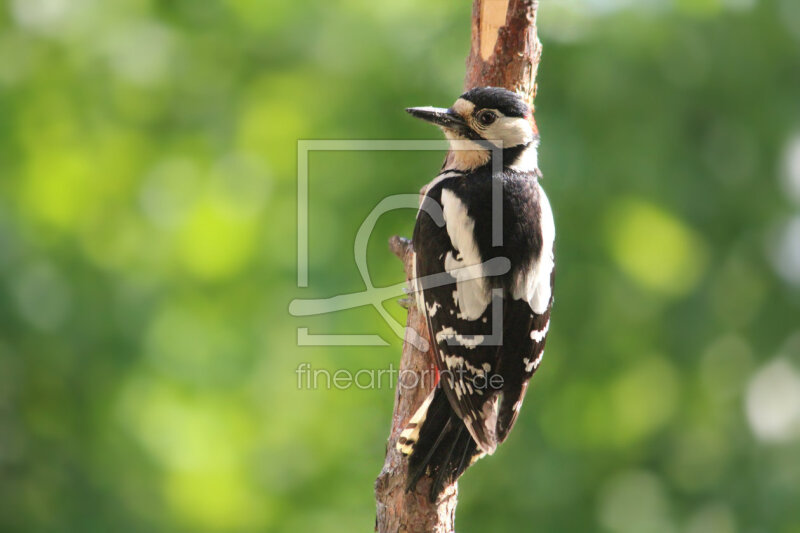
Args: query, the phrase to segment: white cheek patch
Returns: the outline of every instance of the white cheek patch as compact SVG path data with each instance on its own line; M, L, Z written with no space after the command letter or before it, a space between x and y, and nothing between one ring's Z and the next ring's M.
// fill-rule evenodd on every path
M542 314L546 311L550 301L551 293L551 284L550 280L554 265L553 247L555 236L555 227L551 208L544 190L537 184L539 191L541 214L540 224L542 235L542 248L540 257L535 261L527 272L521 272L515 283L513 294L514 299L523 299L528 302L533 312L537 314Z
M518 117L507 117L501 115L493 124L484 130L484 137L489 140L502 140L504 148L527 144L533 141L534 136L531 124L526 118Z
M476 320L480 318L490 303L491 295L486 286L481 265L482 260L474 238L474 220L468 215L466 207L463 203L452 191L444 189L441 196L444 218L448 235L453 246L458 252L455 257L452 252L448 252L444 262L445 270L453 276L457 281L454 298L464 319L471 320Z

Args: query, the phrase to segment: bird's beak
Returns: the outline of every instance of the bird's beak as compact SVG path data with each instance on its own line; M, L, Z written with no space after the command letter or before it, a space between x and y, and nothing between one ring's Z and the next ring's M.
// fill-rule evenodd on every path
M413 116L421 119L441 127L449 129L457 132L462 133L469 129L467 124L461 116L451 109L441 108L427 107L419 107L407 108L406 111Z

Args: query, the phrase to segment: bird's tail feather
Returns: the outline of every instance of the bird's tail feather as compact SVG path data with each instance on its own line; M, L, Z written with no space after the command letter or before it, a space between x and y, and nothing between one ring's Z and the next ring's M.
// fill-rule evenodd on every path
M431 501L435 501L446 485L455 481L482 453L461 420L452 409L442 388L436 387L413 416L406 428L401 434L397 447L405 455L409 456L407 490L413 490L420 478L427 474L433 479L429 496Z

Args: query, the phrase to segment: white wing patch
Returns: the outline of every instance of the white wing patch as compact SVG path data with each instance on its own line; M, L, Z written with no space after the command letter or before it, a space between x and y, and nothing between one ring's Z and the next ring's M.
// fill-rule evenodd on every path
M462 366L474 376L485 376L485 374L491 367L488 363L484 363L482 368L474 366L464 359L463 357L455 355L447 355L442 353L442 357L448 369L452 370Z
M465 205L452 191L444 189L441 195L444 219L446 223L446 230L453 246L459 252L455 256L449 251L444 260L445 270L453 276L457 281L454 297L464 319L471 320L477 320L483 314L490 302L491 295L483 278L482 261L474 236L475 221L468 215Z
M541 330L532 330L530 334L531 339L538 343L542 342L548 333L550 321L548 320L544 326Z
M437 302L434 302L430 305L426 305L428 313L428 316L431 317L435 316L438 310L441 309L441 305Z
M454 339L456 345L462 346L468 349L473 349L484 342L484 335L476 335L466 336L458 334L452 327L444 327L435 335L437 343L451 339Z
M536 358L533 361L529 358L524 358L523 361L525 365L525 372L531 372L536 369L537 369L540 364L544 354L544 350L541 350Z
M535 261L527 272L521 272L515 284L513 295L514 299L526 299L534 313L543 314L547 309L551 295L551 284L550 279L554 264L553 246L555 238L555 227L551 207L544 191L538 183L539 191L541 214L540 226L542 234L542 249L540 257Z

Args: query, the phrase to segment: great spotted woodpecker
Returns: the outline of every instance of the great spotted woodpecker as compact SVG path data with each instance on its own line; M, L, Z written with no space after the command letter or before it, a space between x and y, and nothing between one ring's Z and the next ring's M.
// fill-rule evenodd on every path
M426 187L413 234L416 302L427 321L440 380L403 430L396 446L408 458L408 490L413 489L424 474L433 477L429 498L435 502L444 487L458 478L476 460L494 451L507 437L519 413L529 381L541 362L550 320L554 271L554 222L548 199L540 186L537 156L538 135L530 108L523 98L503 88L483 87L464 92L449 109L422 107L406 109L412 115L441 127L452 148L439 175Z

